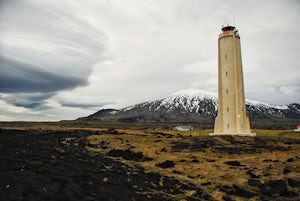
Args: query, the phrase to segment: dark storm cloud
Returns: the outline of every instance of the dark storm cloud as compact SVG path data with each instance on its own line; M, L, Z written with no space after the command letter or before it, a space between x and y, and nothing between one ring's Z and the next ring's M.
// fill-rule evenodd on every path
M7 103L19 107L41 109L47 108L47 100L53 97L57 92L69 90L88 85L88 79L93 69L93 65L97 62L102 59L102 53L106 50L107 39L102 31L85 21L83 16L78 15L74 9L76 9L76 4L55 3L43 1L27 1L5 0L0 2L0 93L6 94L1 99Z
M0 36L1 74L2 82L1 91L5 90L6 93L22 90L21 86L24 85L24 92L31 92L35 89L39 90L51 91L68 89L80 86L85 84L92 70L94 63L101 59L101 55L105 49L106 43L106 38L102 32L83 20L77 17L76 13L72 12L72 8L65 8L63 4L53 4L41 1L13 1L5 1L1 3L2 10L1 14L0 31ZM34 86L39 83L41 86Z
M86 77L74 77L57 73L52 72L48 72L36 66L22 62L16 61L11 60L0 56L0 92L5 93L16 93L20 92L24 93L29 92L44 92L44 93L75 88L78 86L87 84ZM49 98L47 95L45 98Z
M47 93L45 92L42 93L16 93L8 95L4 95L0 96L0 100L4 100L6 102L10 104L18 107L22 107L32 109L46 109L50 108L50 107L45 100L49 99L50 98L56 94L52 92Z
M24 103L16 102L14 105L18 107L22 107L30 109L37 109L35 108L43 109L47 109L50 107L44 107L45 102L43 101L41 102L36 102Z
M67 107L82 108L100 108L104 106L109 104L113 104L115 102L102 102L90 103L86 103L72 102L62 101L60 102L61 106Z

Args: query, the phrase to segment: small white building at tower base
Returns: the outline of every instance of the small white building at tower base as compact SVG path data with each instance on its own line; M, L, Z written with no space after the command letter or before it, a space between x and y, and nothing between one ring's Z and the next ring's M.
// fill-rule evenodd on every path
M298 124L297 127L298 128L293 131L297 132L300 132L300 124Z

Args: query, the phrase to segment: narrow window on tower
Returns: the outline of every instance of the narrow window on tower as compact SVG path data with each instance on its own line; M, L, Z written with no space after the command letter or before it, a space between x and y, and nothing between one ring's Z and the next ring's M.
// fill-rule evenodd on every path
M226 89L226 93L228 94L228 89Z
M225 54L225 59L227 59L227 54Z
M228 73L226 70L226 75L227 77Z
M227 107L227 112L229 112L229 107Z
M229 122L227 125L227 128L229 128Z

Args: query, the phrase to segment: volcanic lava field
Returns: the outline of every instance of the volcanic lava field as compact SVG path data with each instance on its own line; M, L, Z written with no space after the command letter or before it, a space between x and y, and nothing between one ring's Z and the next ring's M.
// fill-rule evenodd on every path
M180 201L189 200L294 200L300 200L300 135L290 130L254 130L258 137L238 137L234 136L212 137L207 136L212 130L177 131L140 128L125 128L114 124L114 128L107 126L82 127L45 124L9 124L1 123L0 138L0 200L24 200L33 201L50 200L111 201L176 200Z

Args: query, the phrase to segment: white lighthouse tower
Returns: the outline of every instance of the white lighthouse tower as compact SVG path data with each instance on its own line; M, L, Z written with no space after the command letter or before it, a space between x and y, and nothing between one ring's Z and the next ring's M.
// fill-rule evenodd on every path
M218 43L218 115L215 120L214 133L211 133L210 136L219 135L228 135L251 136L255 136L256 134L250 132L250 126L249 119L246 114L244 87L242 64L241 54L240 37L237 29L233 26L228 25L222 28L222 32L219 36Z

